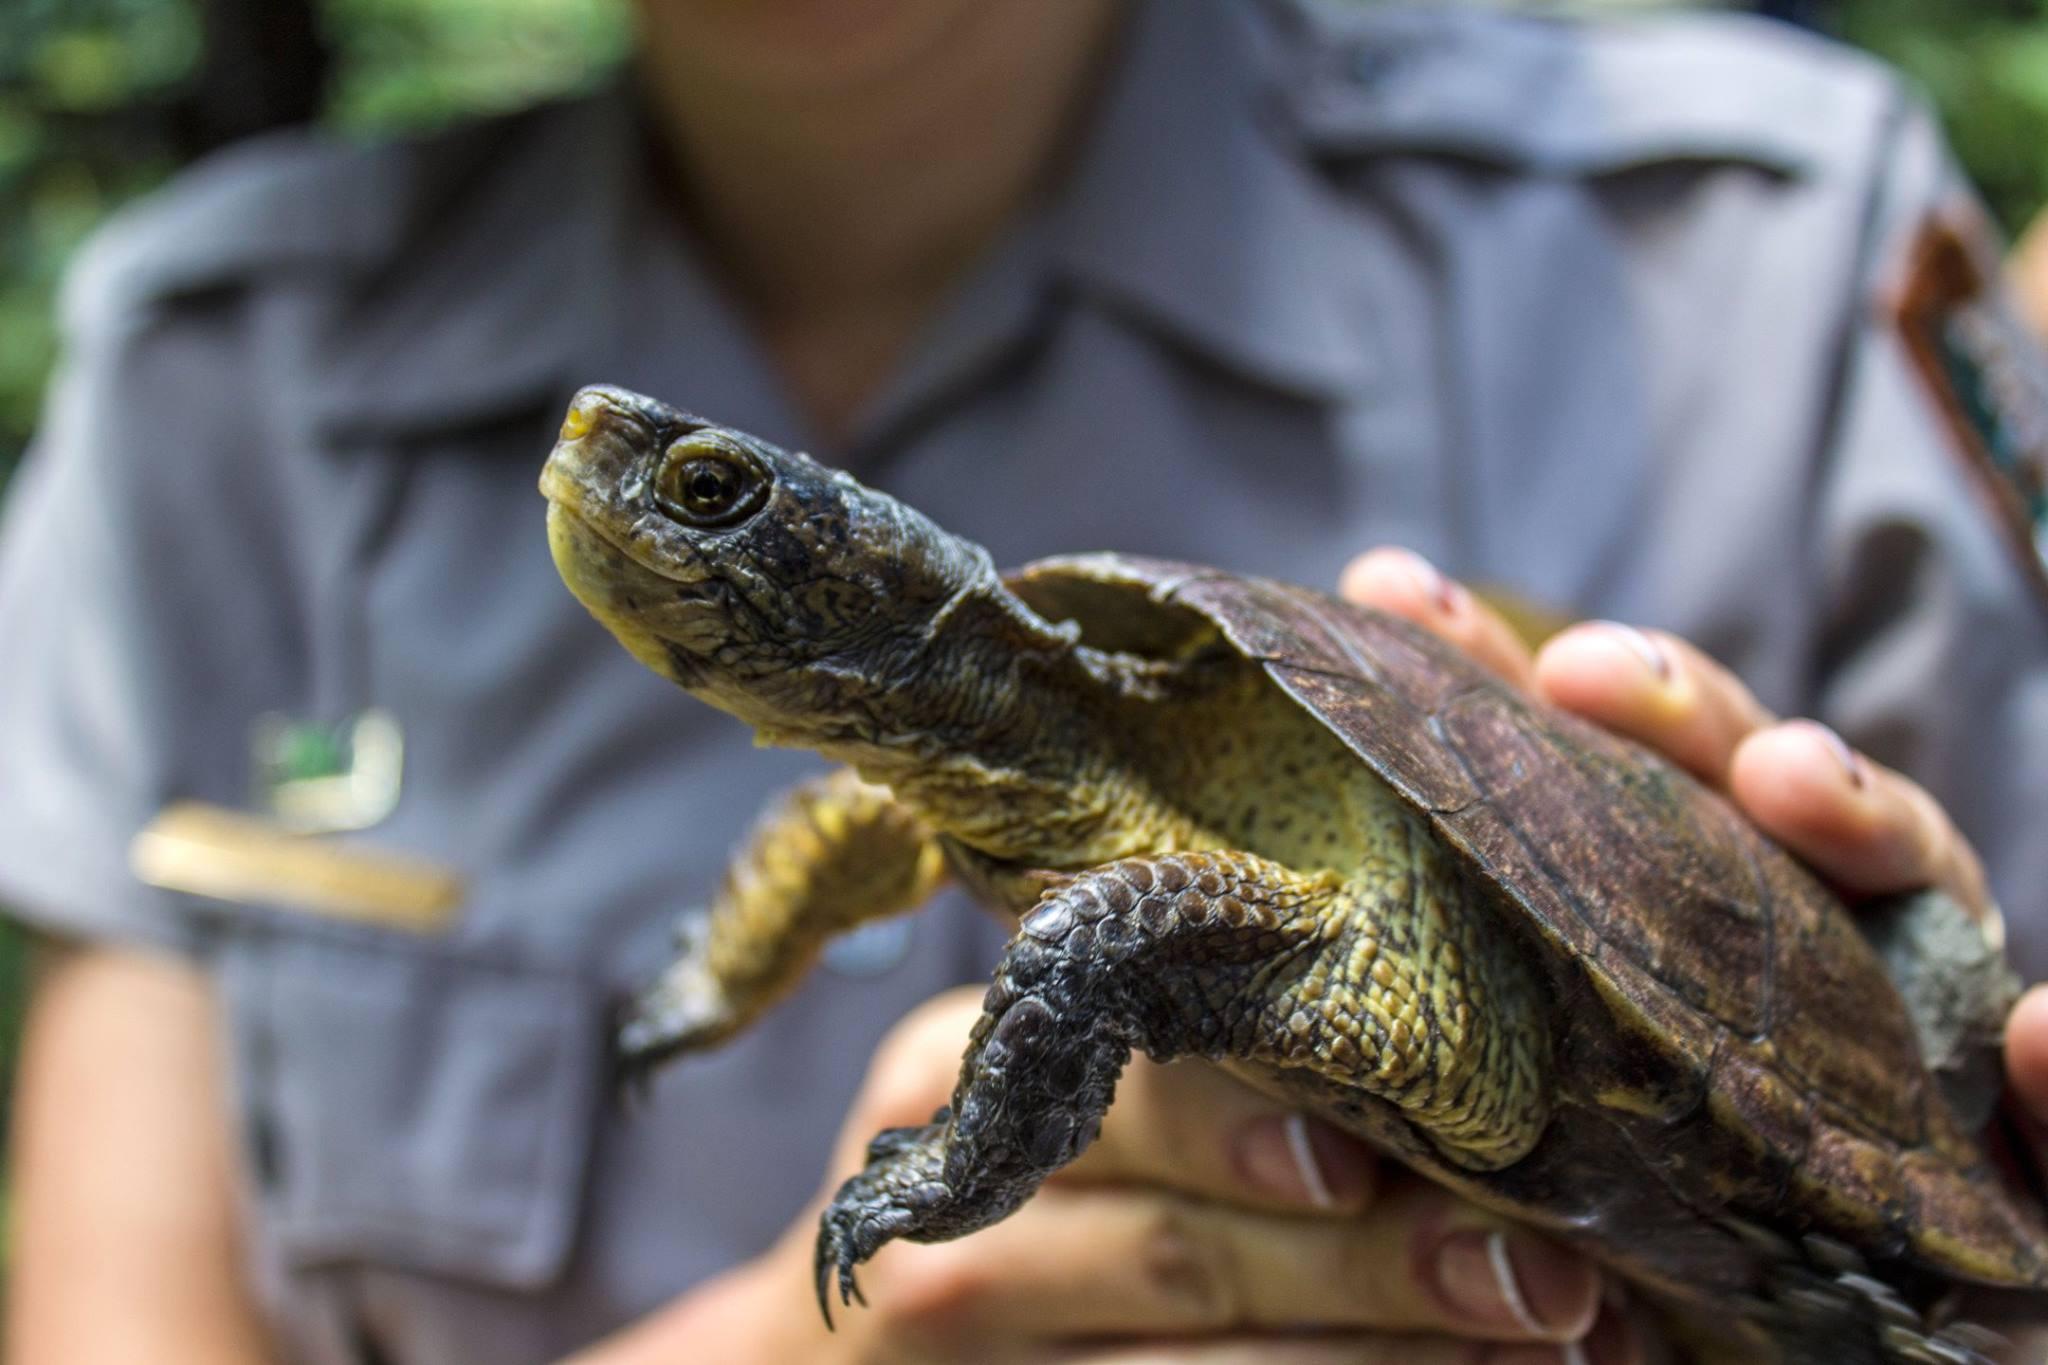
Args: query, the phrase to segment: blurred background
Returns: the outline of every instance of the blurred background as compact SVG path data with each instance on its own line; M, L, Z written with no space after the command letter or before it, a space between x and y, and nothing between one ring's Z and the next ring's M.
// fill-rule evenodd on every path
M626 51L625 0L0 0L0 497L32 429L43 384L58 344L50 306L67 258L105 216L182 165L233 139L285 124L315 122L345 137L377 137L572 92L599 83ZM1905 69L1939 105L1961 156L2009 232L2015 234L2048 202L2048 0L1757 0L1752 7L1870 48ZM24 944L0 919L0 1145L24 987ZM1544 11L1657 9L1683 0L1584 0L1520 6Z

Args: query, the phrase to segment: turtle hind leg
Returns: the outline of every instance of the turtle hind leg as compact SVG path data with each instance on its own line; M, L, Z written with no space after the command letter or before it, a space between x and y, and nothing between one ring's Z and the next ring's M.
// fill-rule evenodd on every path
M623 1004L614 1022L614 1074L621 1083L634 1083L669 1056L714 1045L743 1028L800 981L831 936L863 923L914 909L944 881L944 857L923 823L885 789L865 782L848 768L797 785L766 811L730 863L723 884L709 911L685 917L678 929L678 956L659 978Z
M1487 1070L1486 1053L1454 1042L1473 1025L1438 1027L1437 1014L1458 1009L1460 973L1438 971L1426 1000L1424 961L1402 956L1421 936L1399 922L1421 902L1409 881L1388 882L1379 945L1368 951L1358 937L1359 887L1328 874L1306 875L1246 852L1133 858L1083 873L1048 892L1023 921L1002 962L974 1030L948 1113L921 1131L892 1133L836 1194L823 1219L817 1253L821 1295L836 1268L842 1296L853 1294L852 1268L890 1240L940 1241L967 1234L1007 1215L1093 1139L1133 1048L1161 1061L1190 1055L1313 1068L1351 1087L1412 1104L1416 1123L1441 1144L1470 1144L1478 1166L1505 1149L1527 1150L1542 1122L1507 1073ZM1481 1087L1500 1089L1517 1105L1510 1130L1493 1132L1501 1114L1467 1094ZM1482 1059L1478 1070L1452 1054L1461 1049Z
M1996 1332L1970 1321L1949 1321L1942 1304L1927 1312L1910 1305L1896 1287L1869 1269L1826 1258L1826 1263L1781 1271L1772 1288L1780 1342L1789 1365L1995 1365L2006 1356L2010 1344Z
M1793 1238L1745 1219L1729 1218L1718 1225L1741 1241L1756 1259L1757 1277L1749 1289L1724 1305L1685 1309L1676 1321L1682 1339L1702 1361L1720 1365L1765 1358L1781 1365L1993 1365L2010 1360L2011 1343L1989 1327L1957 1317L1958 1308L1995 1319L2010 1310L2023 1320L2039 1318L2039 1300L2024 1292L1961 1290L1953 1280L1910 1263L1885 1258L1869 1259L1845 1242L1815 1231Z

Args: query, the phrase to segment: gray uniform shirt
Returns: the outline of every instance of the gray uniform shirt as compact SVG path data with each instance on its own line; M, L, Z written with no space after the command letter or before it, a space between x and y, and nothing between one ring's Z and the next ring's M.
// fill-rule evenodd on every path
M259 1292L298 1359L501 1363L543 1359L618 1326L768 1243L808 1197L870 1050L892 1019L936 990L986 974L1001 930L949 901L824 972L747 1038L667 1072L638 1113L612 1107L600 1081L606 1003L663 960L671 915L703 897L758 801L807 767L676 692L619 651L554 578L532 483L567 394L591 379L631 385L844 464L1011 561L1110 546L1328 585L1351 554L1388 540L1562 610L1667 626L1722 657L1781 712L1815 714L1929 784L1986 851L2029 971L2048 967L2048 642L2040 601L1884 304L1927 221L1961 192L1936 133L1886 72L1790 32L1728 18L1590 29L1445 11L1332 13L1201 0L1141 5L1071 170L960 288L841 448L819 448L759 349L648 190L630 99L609 96L401 145L353 149L294 134L228 152L112 226L77 267L65 305L70 350L0 546L0 889L25 918L66 934L164 943L199 955L221 984ZM402 799L360 842L458 868L470 892L452 927L428 937L149 891L126 870L129 837L171 799L248 804L250 732L266 713L331 724L372 705L390 710L408 738Z

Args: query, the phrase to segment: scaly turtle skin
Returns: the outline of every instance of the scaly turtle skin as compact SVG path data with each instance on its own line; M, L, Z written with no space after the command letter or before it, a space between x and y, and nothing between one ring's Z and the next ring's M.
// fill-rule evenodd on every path
M1307 590L1190 567L1106 555L1042 562L1001 580L983 551L841 473L635 395L598 387L579 394L543 476L555 560L572 589L638 658L778 744L812 747L848 768L800 791L760 826L676 964L631 1006L619 1040L629 1066L718 1041L793 987L830 933L914 906L950 869L1020 920L973 1034L952 1104L927 1126L883 1133L822 1219L818 1293L889 1241L955 1238L1004 1217L1091 1140L1129 1053L1205 1057L1366 1139L1470 1198L1580 1245L1646 1291L1699 1350L1808 1365L1981 1360L1982 1331L1943 1320L1956 1286L1988 1286L2031 1308L2048 1284L2048 1240L2036 1209L2001 1186L1976 1142L1998 1080L1995 1040L2014 986L1998 955L1944 898L1906 898L1873 916L1877 949L1829 891L1698 783L1654 755L1520 696L1419 630Z

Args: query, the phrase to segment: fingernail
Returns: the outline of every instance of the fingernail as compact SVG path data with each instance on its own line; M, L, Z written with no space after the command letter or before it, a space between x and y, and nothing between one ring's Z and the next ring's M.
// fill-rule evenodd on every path
M1623 623L1611 621L1599 621L1594 624L1614 637L1639 659L1650 672L1661 681L1669 681L1672 676L1672 667L1669 657L1657 641L1639 629Z
M1243 1127L1235 1144L1235 1162L1242 1176L1252 1185L1275 1198L1328 1210L1361 1206L1370 1187L1373 1159L1369 1150L1349 1136L1298 1113L1263 1117Z
M1414 552L1403 550L1403 554L1413 575L1426 596L1445 614L1456 614L1464 604L1465 594L1463 588L1440 572L1429 560Z
M1846 775L1852 787L1860 789L1866 785L1867 777L1862 759L1832 727L1817 721L1808 720L1799 722L1820 738L1836 758Z
M1434 1263L1438 1290L1449 1306L1488 1327L1517 1328L1536 1336L1573 1339L1585 1334L1599 1308L1601 1285L1597 1273L1579 1257L1518 1233L1469 1229L1451 1234L1440 1246Z
M1303 1185L1316 1205L1324 1209L1335 1208L1335 1199L1321 1170L1313 1147L1306 1117L1298 1113L1286 1115L1282 1126L1288 1149Z

